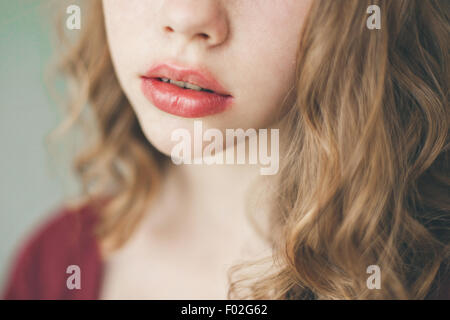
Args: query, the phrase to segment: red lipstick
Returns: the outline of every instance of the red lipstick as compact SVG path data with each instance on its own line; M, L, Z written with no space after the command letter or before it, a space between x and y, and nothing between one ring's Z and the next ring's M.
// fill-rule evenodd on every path
M207 70L199 70L191 69L171 64L158 64L150 69L142 78L141 88L146 98L159 109L165 112L175 115L188 118L197 118L220 113L224 111L231 105L233 98Z

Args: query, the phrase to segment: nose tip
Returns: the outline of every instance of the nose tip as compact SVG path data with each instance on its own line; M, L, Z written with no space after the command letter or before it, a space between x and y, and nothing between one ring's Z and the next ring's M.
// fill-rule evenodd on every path
M163 32L169 36L178 36L182 37L187 41L200 41L211 46L217 45L225 41L228 36L228 23L226 14L220 5L219 1L215 0L167 0L163 9L164 22L163 25Z

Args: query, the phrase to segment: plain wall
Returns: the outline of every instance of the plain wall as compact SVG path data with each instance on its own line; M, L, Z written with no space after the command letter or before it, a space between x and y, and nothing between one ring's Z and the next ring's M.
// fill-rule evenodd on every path
M52 54L50 36L53 27L45 14L46 10L53 10L51 0L0 0L0 172L0 290L4 287L7 274L17 249L36 227L50 214L61 205L63 199L75 182L68 171L56 170L46 144L45 138L57 125L61 119L57 108L45 89L43 75Z

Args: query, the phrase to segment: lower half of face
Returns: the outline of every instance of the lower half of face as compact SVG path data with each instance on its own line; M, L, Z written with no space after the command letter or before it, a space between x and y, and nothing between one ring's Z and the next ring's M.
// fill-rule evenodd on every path
M116 73L124 91L135 111L146 137L157 149L168 155L177 142L172 139L173 131L185 129L193 135L195 122L201 121L203 130L217 129L224 133L226 129L262 129L275 126L284 109L292 102L297 48L300 38L301 28L311 0L257 0L102 0L109 47Z

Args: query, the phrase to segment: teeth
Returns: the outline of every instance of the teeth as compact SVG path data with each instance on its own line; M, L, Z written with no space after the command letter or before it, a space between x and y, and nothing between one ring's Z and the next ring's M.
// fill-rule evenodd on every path
M185 88L185 84L187 84L185 82L181 81L170 80L170 83L180 87L183 88Z
M207 91L199 86L186 82L181 81L177 81L166 78L161 78L161 82L162 81L166 83L170 83L175 85L181 88L192 89L190 90L201 91Z
M202 88L196 85L188 83L185 83L185 88L192 89L192 90L201 91L202 89Z

